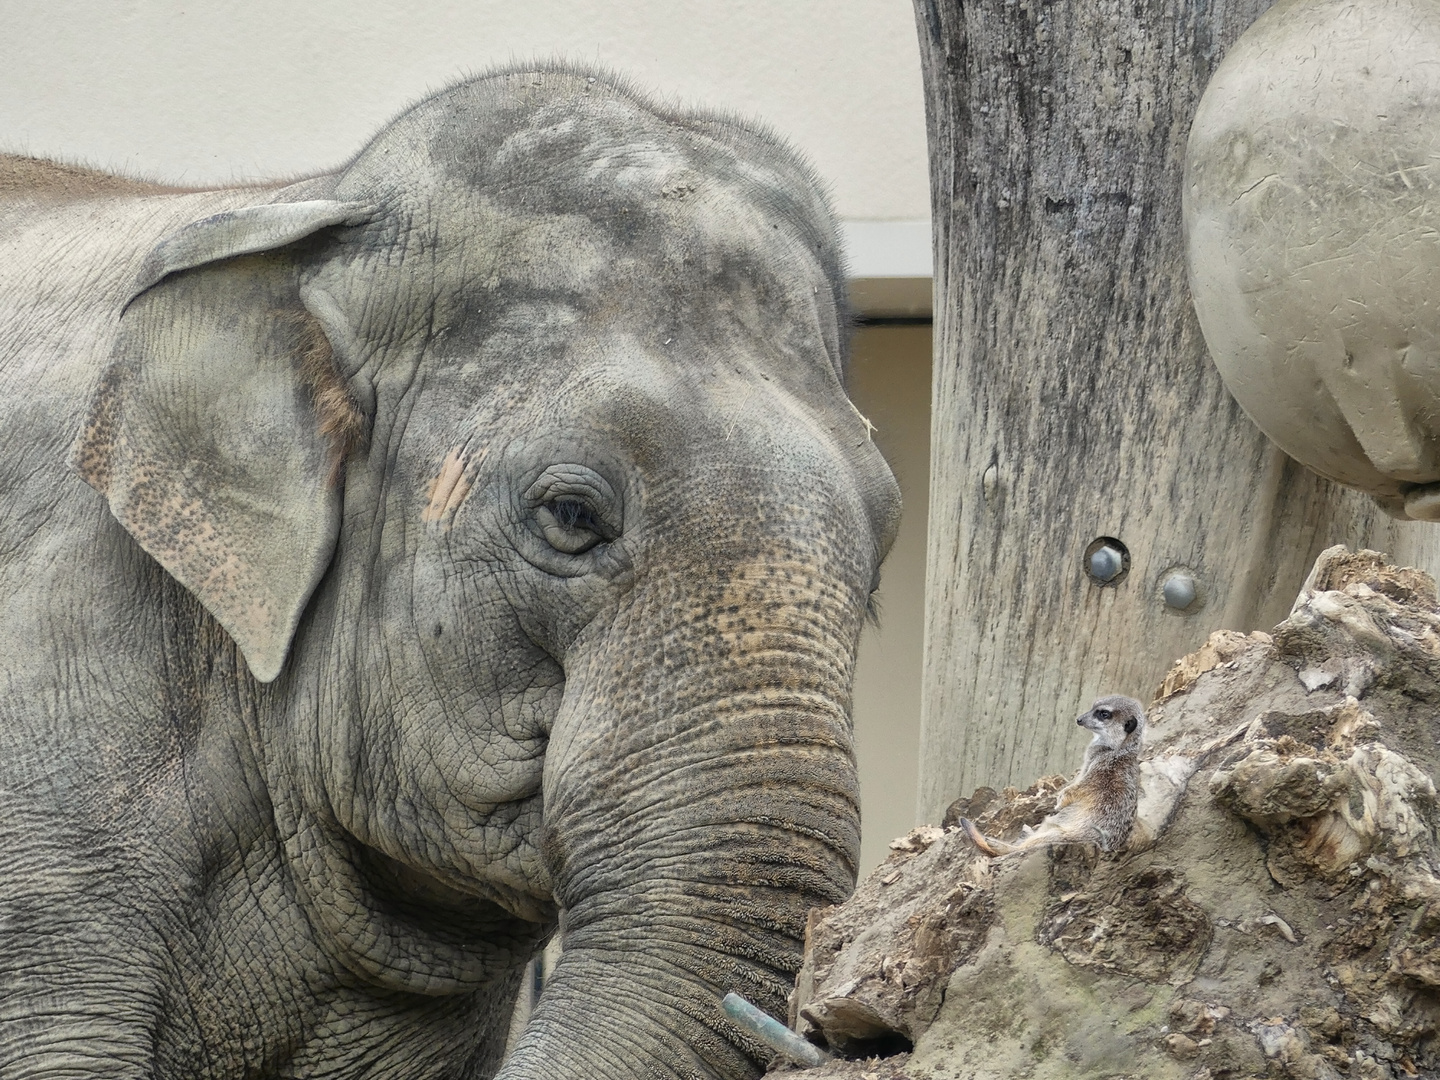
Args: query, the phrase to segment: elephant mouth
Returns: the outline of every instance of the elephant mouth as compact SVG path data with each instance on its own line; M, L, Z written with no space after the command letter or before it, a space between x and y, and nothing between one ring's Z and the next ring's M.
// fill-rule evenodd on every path
M489 873L482 877L447 880L430 871L392 857L378 849L355 842L356 861L377 904L400 918L447 926L460 938L468 938L472 932L491 931L497 918L506 917L548 927L556 922L559 913L551 895Z

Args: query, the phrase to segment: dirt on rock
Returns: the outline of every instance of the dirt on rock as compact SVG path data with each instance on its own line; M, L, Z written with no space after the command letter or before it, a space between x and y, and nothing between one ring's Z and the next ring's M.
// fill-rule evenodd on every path
M915 1080L1137 1077L1188 1080L1265 1077L1317 1080L1440 1077L1440 812L1434 780L1440 761L1440 602L1433 579L1418 570L1389 566L1378 553L1331 548L1319 558L1289 617L1270 634L1221 631L1170 671L1151 710L1136 828L1126 849L1108 855L1086 846L1054 847L991 860L956 825L966 815L988 835L1011 840L1049 814L1064 777L1045 777L1025 791L980 789L953 805L941 825L913 830L845 904L812 912L790 1017L792 1027L837 1056L807 1076Z

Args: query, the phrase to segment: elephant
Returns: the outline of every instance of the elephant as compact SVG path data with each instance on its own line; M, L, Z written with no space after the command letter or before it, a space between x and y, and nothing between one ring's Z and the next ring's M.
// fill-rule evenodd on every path
M405 110L337 171L282 183L187 190L14 155L0 160L0 516L0 853L0 1077L733 1077L756 1075L765 1053L719 1010L729 990L778 1013L793 981L808 911L853 889L860 832L849 701L855 653L899 516L898 487L845 389L848 318L836 223L820 182L797 154L753 122L659 105L615 76L558 63L501 69L456 83ZM523 966L558 928L565 949L520 1040L501 1060Z

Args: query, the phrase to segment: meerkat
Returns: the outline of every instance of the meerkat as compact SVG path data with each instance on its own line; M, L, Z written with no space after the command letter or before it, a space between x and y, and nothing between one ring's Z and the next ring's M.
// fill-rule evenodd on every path
M1076 723L1094 732L1077 775L1057 793L1056 811L1014 845L985 837L970 819L961 818L960 825L980 850L993 857L1047 845L1094 843L1104 852L1115 851L1127 841L1132 830L1139 794L1139 756L1147 720L1138 700L1116 695L1097 699L1089 711L1077 718Z

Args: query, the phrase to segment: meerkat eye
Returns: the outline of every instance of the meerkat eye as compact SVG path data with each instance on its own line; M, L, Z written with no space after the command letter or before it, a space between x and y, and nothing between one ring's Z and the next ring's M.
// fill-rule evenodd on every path
M1113 714L1111 710L1107 709L1099 709L1094 712L1095 717L1103 722L1107 722L1112 718Z
M1134 732L1137 726L1137 719L1132 717L1126 721L1124 729L1127 734Z

